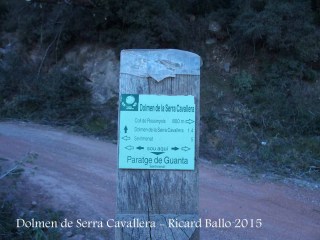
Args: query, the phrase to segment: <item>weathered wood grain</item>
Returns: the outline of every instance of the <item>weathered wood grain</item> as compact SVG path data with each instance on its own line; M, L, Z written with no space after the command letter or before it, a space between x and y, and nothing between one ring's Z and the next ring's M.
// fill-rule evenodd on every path
M158 82L151 78L139 77L128 74L120 74L119 90L119 94L148 94L171 95L192 95L195 97L196 111L196 135L195 158L195 171L167 170L146 170L118 169L117 202L117 220L127 220L137 218L141 220L156 221L156 228L116 228L116 239L177 239L181 240L186 239L199 239L199 229L195 228L168 228L168 219L173 218L189 221L198 221L198 163L199 141L199 122L200 76L192 75L176 75L176 77L170 77Z

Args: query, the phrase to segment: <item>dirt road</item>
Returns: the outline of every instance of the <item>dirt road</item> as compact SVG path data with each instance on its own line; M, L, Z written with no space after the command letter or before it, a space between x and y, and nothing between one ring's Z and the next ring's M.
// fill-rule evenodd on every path
M39 204L45 204L66 212L68 218L81 218L91 220L109 219L115 217L116 179L116 145L81 136L71 134L59 129L34 124L3 122L0 125L0 158L9 159L13 165L15 160L23 159L29 151L38 154L37 159L25 166L24 178L26 199L34 199ZM201 239L210 239L247 240L254 239L287 240L320 240L320 189L315 184L313 188L300 187L295 184L260 179L253 180L243 174L236 174L224 167L213 166L202 160L200 166L200 216L203 223L201 230ZM205 228L205 220L220 221L232 221L232 228ZM237 223L246 225L246 220L250 221L247 228L234 228ZM113 229L109 229L108 238L113 239ZM262 224L261 228L251 227L251 220L255 227ZM96 230L98 235L100 230Z

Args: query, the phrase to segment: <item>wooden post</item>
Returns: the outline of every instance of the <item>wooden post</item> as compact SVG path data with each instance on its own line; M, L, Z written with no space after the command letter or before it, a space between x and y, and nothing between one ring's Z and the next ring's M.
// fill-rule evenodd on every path
M199 141L199 125L200 109L199 105L200 93L200 56L186 51L167 49L169 50L125 50L121 51L119 94L139 94L168 95L172 96L179 95L190 95L194 96L196 109L195 122L195 163L194 170L164 170L118 169L117 196L117 209L116 220L123 224L131 221L133 227L123 227L119 226L115 228L117 240L136 239L177 239L181 240L188 239L200 239L199 235L199 208L198 163ZM156 226L144 225L147 221L154 222ZM170 222L174 224L179 223L180 226L169 224Z

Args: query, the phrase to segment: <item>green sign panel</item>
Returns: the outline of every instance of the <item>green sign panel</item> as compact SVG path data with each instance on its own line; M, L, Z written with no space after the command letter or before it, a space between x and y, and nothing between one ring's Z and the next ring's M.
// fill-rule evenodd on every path
M187 170L194 170L195 146L195 114L196 110L193 96L176 96L154 95L122 94L120 99L119 150L119 168L130 169L164 169Z

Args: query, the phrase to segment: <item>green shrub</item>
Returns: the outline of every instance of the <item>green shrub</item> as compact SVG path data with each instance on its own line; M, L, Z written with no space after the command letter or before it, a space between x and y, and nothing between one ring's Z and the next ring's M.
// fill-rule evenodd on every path
M320 170L319 153L316 148L319 148L320 144L319 138L301 137L297 139L292 138L282 139L278 138L274 138L269 141L266 146L262 146L257 150L257 155L261 162L265 170L282 174L282 175L298 177L305 177L310 178L316 180L320 180Z
M0 233L1 239L16 240L25 239L46 240L44 239L52 240L57 239L61 239L62 236L58 229L53 228L45 229L37 228L33 229L31 228L22 228L16 229L16 220L18 216L17 210L18 211L21 209L17 209L12 201L8 201L1 196L0 197L1 202L0 215ZM30 219L34 218L36 222L37 221L41 221L46 218L49 221L61 221L62 212L54 211L50 209L46 209L44 210L40 210L36 213L32 212L25 217L26 219Z
M238 10L237 15L232 25L233 29L233 38L242 50L249 45L253 47L257 53L260 50L257 59L265 65L256 66L259 71L255 86L247 100L256 116L258 126L263 127L264 131L271 135L282 134L285 136L302 134L311 135L319 134L319 121L320 113L317 101L318 82L316 82L319 76L318 72L313 68L320 59L320 35L314 22L312 6L310 1L290 1L286 0L280 1L247 1L247 6L242 2L242 7ZM238 77L238 80L233 82L247 82ZM250 89L250 85L244 88ZM238 88L235 87L236 93Z
M243 7L241 8L232 24L233 33L233 38L235 42L239 46L246 44L256 47L265 47L269 50L279 53L294 56L299 60L303 62L314 62L319 61L320 53L320 35L314 23L313 14L310 1L287 1L289 0L279 1L271 0L261 4L258 9L252 6Z
M0 66L0 114L1 118L11 118L36 121L42 123L67 126L71 127L76 131L87 134L91 134L116 139L117 102L116 98L110 99L104 106L94 106L92 103L91 89L77 67L73 66L55 66L48 72L38 74L39 66L24 61L20 56L21 52L13 52L5 56L4 60Z
M278 58L277 60L272 62L265 70L264 74L267 81L280 87L286 85L285 82L288 81L301 80L307 67L304 63L293 58Z
M242 71L234 77L232 83L234 92L238 93L239 94L245 94L251 91L254 84L254 82L251 74L243 70L244 71Z
M293 59L285 58L280 58L276 61L271 63L258 78L258 80L248 102L256 116L258 125L269 131L270 134L282 134L286 136L293 134L303 134L310 135L319 134L319 125L320 111L317 102L319 87L319 83L315 82L317 73L310 68L305 64ZM302 79L309 80L304 82Z
M71 123L76 123L80 121L90 112L91 100L91 95L90 90L86 84L84 78L78 74L77 69L72 69L71 67L67 70L61 70L61 68L54 68L49 73L38 75L36 66L23 62L19 55L12 53L8 58L5 65L0 65L0 107L1 117L16 118L22 118L60 123L68 122Z
M7 3L6 5L2 0L0 3L0 23L1 21L0 25L0 29L2 29L3 21L4 20L6 15L8 11L7 7Z
M258 126L262 127L270 136L280 134L281 136L304 135L312 136L320 134L320 111L317 102L319 87L317 83L311 84L300 80L282 79L276 79L267 79L260 81L260 85L255 88L248 103L254 113Z
M96 3L90 7L76 5L60 4L32 3L13 1L10 5L10 10L6 20L7 22L8 30L17 31L23 43L29 48L37 44L41 44L46 48L50 43L54 43L52 47L57 55L60 55L69 44L75 41L91 41L116 45L118 47L124 48L173 47L180 47L181 40L192 43L194 39L188 39L187 35L190 31L191 27L187 20L187 12L181 11L169 0L163 1L154 0L146 1L141 0L135 1L118 1L112 0L106 1L102 0L100 1L92 1Z

